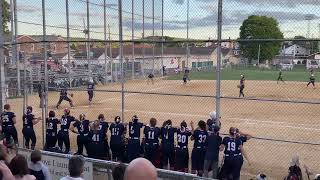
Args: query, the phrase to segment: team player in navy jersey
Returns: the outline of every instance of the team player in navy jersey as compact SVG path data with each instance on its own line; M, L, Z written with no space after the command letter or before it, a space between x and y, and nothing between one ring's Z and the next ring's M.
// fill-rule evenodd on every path
M139 157L140 157L141 148L140 143L140 132L142 127L144 126L143 123L139 122L138 123L139 119L135 114L132 118L132 122L129 122L129 131L128 148L127 147L128 155L128 161L130 162L135 159Z
M95 85L93 79L90 79L88 83L87 90L87 91L89 98L89 104L92 104L92 100L94 95L94 91L93 93Z
M232 127L231 127L229 131L229 136L224 137L224 138L220 147L220 151L224 151L224 163L221 170L221 175L223 179L227 179L238 180L240 179L240 173L243 162L243 155L248 159L242 145L241 139L236 137L236 128ZM250 165L249 161L248 160L249 165Z
M105 147L104 143L106 136L104 129L101 128L101 122L98 121L100 120L97 120L93 122L90 129L91 129L88 136L89 138L89 145L87 153L89 158L92 158L106 160L105 155Z
M56 147L57 139L57 127L60 123L59 119L55 117L55 113L54 111L50 111L49 113L49 117L47 118L46 119L46 141L45 150L50 151L54 151L55 145Z
M2 133L4 133L6 141L7 144L11 144L10 140L13 139L15 145L18 146L18 138L17 131L15 127L16 121L16 115L12 112L9 110L11 109L9 104L5 104L4 106L4 110L2 114L1 115L1 121L2 129Z
M109 127L108 122L107 123L103 114L99 114L98 118L99 126L99 131L104 134L103 138L102 142L103 140L103 146L104 156L103 154L104 159L109 160L110 160L110 156L109 149L108 139L107 132Z
M156 164L156 160L157 156L159 153L159 139L161 132L160 128L156 127L157 121L155 118L151 118L150 121L150 125L144 127L144 136L145 154L145 158L149 160L151 163L157 167Z
M70 115L70 110L66 108L64 111L64 115L62 117L60 121L61 125L60 126L60 131L58 133L58 145L61 151L62 151L63 147L63 143L65 145L65 149L64 153L66 153L66 154L70 152L70 147L69 130L70 126L75 120L75 118L74 117Z
M36 136L33 127L33 125L37 124L41 119L42 118L35 118L35 117L32 113L32 107L30 106L28 106L26 112L23 116L22 121L23 119L23 127L22 132L25 139L25 146L28 150L30 148L29 144L31 139L31 149L34 150L36 143Z
M71 107L75 106L73 104L73 102L68 96L67 88L63 87L60 91L60 97L58 102L56 106L57 109L59 109L59 107L62 101L64 101L64 100L69 102L69 103ZM71 92L70 96L73 97L73 95Z
M182 172L188 172L189 160L188 141L189 137L193 134L192 133L187 127L187 124L184 120L182 123L181 121L180 129L177 130L177 138L176 155L176 159L175 170Z
M161 144L161 148L162 156L161 160L163 167L163 168L168 169L174 170L175 158L174 138L175 133L177 132L177 128L172 127L172 121L170 120L166 120L168 121L165 121L162 128L161 129L161 140L162 138ZM170 168L169 169L168 162L169 161Z
M236 129L236 135L238 139L239 137L242 143L242 145L246 142L252 138L252 135L245 133L241 131L237 128Z
M112 153L112 160L114 161L118 161L122 162L123 161L124 149L124 135L126 134L126 130L125 126L121 123L121 118L118 116L116 116L114 122L115 120L115 122L111 124L109 130L110 128L111 135L110 142L110 146Z
M193 174L197 174L198 176L202 176L203 173L204 161L206 150L207 145L207 141L208 133L206 129L206 122L205 122L201 120L198 123L198 128L195 130L194 130L191 140L194 140L194 145L192 153L192 172Z
M86 119L86 118L85 114L81 113L79 116L79 120L77 120L70 126L70 130L75 133L78 134L77 139L77 143L78 149L76 153L76 155L83 155L83 148L84 146L87 152L88 150L88 144L89 140L88 136L89 132L90 121Z

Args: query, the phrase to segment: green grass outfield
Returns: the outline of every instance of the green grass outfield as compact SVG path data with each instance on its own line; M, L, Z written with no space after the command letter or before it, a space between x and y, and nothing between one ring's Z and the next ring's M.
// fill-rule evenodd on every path
M245 76L246 80L255 80L276 81L279 73L279 71L265 70L232 70L228 69L226 70L222 70L221 75L221 79L224 80L239 80L242 73ZM300 81L304 82L308 81L310 76L310 72L306 70L307 71L283 71L283 79L286 81ZM206 72L192 72L190 78L193 80L214 80L216 79L216 75L215 71L210 71ZM182 80L183 73L179 74L181 75L173 75L168 77L167 79L170 80ZM316 77L317 79L317 75L316 73Z

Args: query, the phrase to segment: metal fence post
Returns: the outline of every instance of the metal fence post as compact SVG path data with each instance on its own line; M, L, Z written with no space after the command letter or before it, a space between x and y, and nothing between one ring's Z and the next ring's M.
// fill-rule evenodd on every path
M119 44L120 42L119 55L120 64L121 70L120 68L121 76L121 98L122 102L121 111L121 118L123 122L124 120L124 80L123 63L123 37L122 20L122 0L118 0L118 5L119 23Z
M46 17L45 4L45 0L42 0L42 11L43 25L42 23L43 29L43 37L44 61L44 86L45 102L44 111L42 107L42 120L43 118L42 125L43 145L44 146L45 144L45 119L48 113L48 77L47 60L47 54L46 29Z
M2 112L4 104L5 104L6 92L5 81L4 64L5 57L4 56L4 39L3 34L4 36L4 30L2 25L3 23L3 16L0 16L0 92L1 90L0 99L0 108L1 112ZM3 2L5 1L1 1L0 4L0 14L3 14Z
M165 70L163 61L164 47L164 42L163 44L164 38L164 0L162 0L162 11L161 22L162 20L161 25L161 42L162 40L161 47L161 70L162 68L161 73L163 77L165 74L164 70Z
M189 18L190 4L189 0L187 0L187 41L189 41ZM184 67L188 69L189 65L188 67L189 63L189 42L187 42L186 53L187 57L186 55L186 64L185 66L187 67Z
M93 77L92 76L91 63L91 57L90 48L91 50L90 45L91 45L90 40L90 15L89 0L85 1L87 2L87 32L86 30L87 34L87 42L88 40L87 45L88 43L87 48L87 58L88 64L89 78Z
M107 32L106 27L107 29L106 20L106 0L103 1L103 6L104 14L103 12L104 20L104 24L103 22L104 30L104 46L105 50L104 54L105 68L104 66L105 70L105 83L107 83L108 70L107 59L107 41L106 43L107 39Z
M69 74L68 72L69 85L70 89L72 87L71 76L71 67L70 52L71 51L70 48L70 30L69 15L69 0L66 0L66 17L67 39L68 43L67 41L67 52L68 64Z
M135 66L134 68L135 62L135 44L136 43L132 42L132 79L136 78L135 77ZM134 24L134 0L132 0L132 41L134 41L134 33L135 29Z
M143 78L145 77L144 67L145 55L145 42L144 44L145 37L145 0L142 0L142 22L143 20L142 25L142 39L143 41L142 46L143 44L142 51L142 61L141 70Z
M20 67L19 53L17 47L17 46L18 45L14 44L14 54L16 62L17 70L17 84L18 96L21 96L21 84ZM13 6L14 14L13 12L14 18L14 33L12 32L14 35L14 41L16 44L17 40L18 29L17 20L17 4L16 0L13 0Z
M217 57L216 77L216 111L218 123L219 124L221 111L220 109L221 99L220 95L221 87L221 47L222 29L222 6L223 0L219 0L218 3L218 19L217 24L218 28L217 32L218 38Z
M155 40L155 14L154 10L155 10L154 0L152 0L152 39ZM156 73L154 72L155 66L155 47L156 43L153 42L152 45L152 74Z

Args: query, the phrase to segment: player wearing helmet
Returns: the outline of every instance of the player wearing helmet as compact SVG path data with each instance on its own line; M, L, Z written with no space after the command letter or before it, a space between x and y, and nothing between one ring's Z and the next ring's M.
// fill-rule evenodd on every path
M140 132L142 127L144 126L143 123L139 122L139 118L135 115L134 115L131 122L129 122L129 131L128 148L128 158L129 162L139 157L140 155L140 148L141 150L140 141Z
M94 82L92 78L90 78L90 79L87 86L87 91L89 98L89 104L92 104L92 100L94 95L94 89L95 85Z
M308 81L307 88L311 83L313 86L314 89L315 87L315 78L314 74L311 74L310 78L309 79L309 83Z
M76 154L79 155L83 155L83 148L84 146L87 152L88 150L88 138L90 121L86 119L86 117L84 113L81 113L79 116L79 120L77 120L70 126L70 130L75 133L78 134L77 139L77 143L78 149Z
M110 128L111 133L110 146L112 153L112 157L113 161L118 161L123 162L124 154L124 135L126 134L126 130L125 126L121 122L121 118L118 116L116 116L114 121L115 122L111 124L109 130Z
M60 130L58 133L58 145L61 151L62 151L63 147L63 143L65 145L65 149L64 153L69 153L70 149L69 129L71 124L71 123L75 121L75 119L74 117L70 115L70 111L67 107L64 111L64 114L61 119L60 122L61 123Z
M68 91L66 87L62 87L60 91L60 97L58 102L56 106L57 109L59 109L61 102L65 100L66 101L68 101L71 107L75 106L73 105L73 101L68 97L68 92L66 91ZM73 97L73 95L71 92L70 96Z
M245 96L243 91L245 87L245 79L244 75L241 75L240 83L239 86L240 92L239 93L239 97L243 96L244 97Z
M35 118L35 117L32 113L32 109L34 109L30 106L28 106L25 113L22 118L23 122L23 127L22 131L25 141L25 146L28 150L30 148L29 145L31 139L31 149L33 150L35 149L36 141L36 136L33 127L33 125L37 124L41 119L42 118Z

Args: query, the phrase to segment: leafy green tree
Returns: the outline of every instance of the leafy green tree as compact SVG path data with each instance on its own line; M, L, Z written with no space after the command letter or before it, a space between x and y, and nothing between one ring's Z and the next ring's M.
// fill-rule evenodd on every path
M9 31L8 26L8 22L10 22L10 13L9 9L10 10L8 2L6 0L2 0L3 6L3 11L2 15L3 19L3 27L4 33L8 33Z
M252 15L245 20L240 28L240 39L283 39L283 34L280 30L278 21L272 17ZM240 48L244 56L249 59L249 64L253 60L257 60L259 52L259 45L260 47L260 62L264 62L273 58L278 54L281 47L282 42L275 41L273 42L240 42Z

